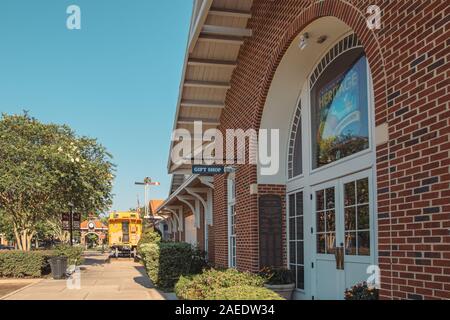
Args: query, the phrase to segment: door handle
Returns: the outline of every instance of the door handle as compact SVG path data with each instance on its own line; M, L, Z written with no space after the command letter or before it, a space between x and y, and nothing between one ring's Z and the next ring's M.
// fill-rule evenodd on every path
M343 244L341 247L337 247L335 250L336 268L338 270L345 270L345 265L344 256L345 258L344 251L345 253L344 249Z

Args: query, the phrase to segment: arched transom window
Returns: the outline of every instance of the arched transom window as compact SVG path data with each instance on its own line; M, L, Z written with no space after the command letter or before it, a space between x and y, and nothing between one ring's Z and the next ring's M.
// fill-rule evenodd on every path
M290 135L288 155L288 179L303 175L303 156L310 153L311 169L315 170L369 148L368 82L367 61L361 44L355 34L351 34L338 42L322 59L311 74L309 81L310 95L310 141L311 147L310 152L304 152L303 148L308 146L302 146L302 104L300 100L295 112Z

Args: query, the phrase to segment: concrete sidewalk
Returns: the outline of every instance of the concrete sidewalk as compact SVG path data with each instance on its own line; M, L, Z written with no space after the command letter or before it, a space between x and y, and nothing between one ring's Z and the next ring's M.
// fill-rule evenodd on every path
M128 259L112 259L108 264L108 255L102 254L91 253L85 256L86 262L81 268L81 284L80 289L70 289L67 285L67 280L59 280L45 279L33 285L2 298L8 300L165 300L164 296L157 290L153 286L145 272L144 267L140 264Z

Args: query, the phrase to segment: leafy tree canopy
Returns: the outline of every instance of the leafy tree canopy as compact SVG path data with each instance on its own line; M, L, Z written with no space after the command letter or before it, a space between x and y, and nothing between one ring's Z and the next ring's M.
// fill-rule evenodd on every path
M69 204L73 204L75 210L83 213L104 211L111 205L111 193L114 176L114 166L111 161L111 156L102 145L94 139L83 137L78 137L67 125L45 124L25 113L21 115L11 115L3 114L0 120L0 210L12 224L20 249L29 250L31 239L35 233L38 223L47 220L60 219L60 213L69 211Z

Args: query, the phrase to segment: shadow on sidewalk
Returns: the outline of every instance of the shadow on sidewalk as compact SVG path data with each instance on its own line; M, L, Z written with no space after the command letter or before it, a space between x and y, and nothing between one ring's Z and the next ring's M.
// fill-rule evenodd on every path
M102 265L110 263L110 259L109 254L105 253L106 254L92 252L88 252L83 254L83 257L84 261L81 267L82 270L89 266L102 266Z
M142 275L138 277L134 277L134 279L133 280L138 284L148 289L155 289L155 287L149 278L146 272L145 267L141 266L135 266L134 268Z
M153 289L157 291L165 300L178 300L174 292L165 292L157 288L156 287L152 282L148 276L144 266L135 266L135 269L142 275L139 277L135 277L134 280L135 282L148 289Z

